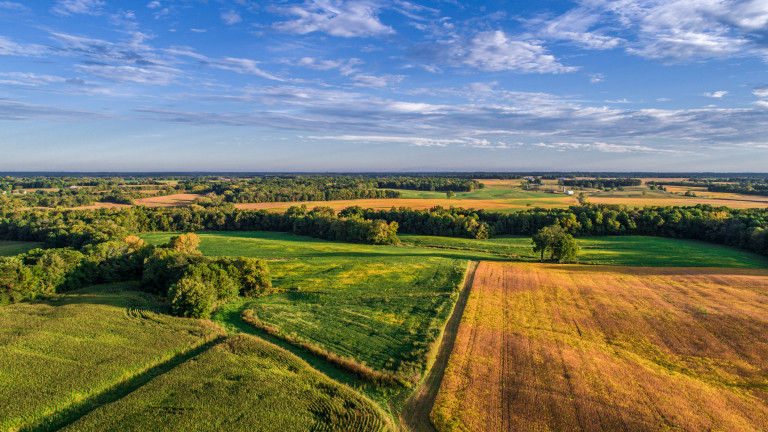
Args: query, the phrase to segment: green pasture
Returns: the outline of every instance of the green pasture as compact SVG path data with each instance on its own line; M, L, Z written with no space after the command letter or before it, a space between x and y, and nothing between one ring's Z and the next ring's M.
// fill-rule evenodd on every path
M738 249L701 241L640 236L611 236L607 237L586 237L576 239L582 251L579 255L579 263L592 264L630 266L718 267L763 268L768 267L768 258L763 256ZM465 252L475 252L528 261L540 259L532 250L530 237L497 237L486 240L410 235L402 234L398 236L404 244L421 247L448 248Z
M24 426L46 424L51 415L104 391L219 334L221 330L210 322L177 318L165 314L166 305L150 295L130 290L137 288L137 284L123 283L91 287L47 300L13 304L0 308L0 415L0 431L17 430Z
M160 376L134 392L114 403L100 407L63 430L83 432L122 431L326 431L379 431L393 429L382 411L372 402L348 387L340 384L313 369L298 357L259 338L247 335L237 335L229 338L201 354Z
M470 252L407 247L361 245L317 240L285 233L263 232L198 233L201 240L200 251L207 256L248 256L268 259L274 287L281 292L239 304L238 308L252 310L260 322L279 331L282 335L318 346L334 354L351 358L374 369L417 380L426 366L426 358L431 342L436 339L454 303L468 258L482 256L493 259L493 255ZM152 244L164 243L172 234L141 234L145 240ZM213 317L227 323L220 314Z
M6 241L0 240L0 257L5 256L13 256L24 253L36 248L41 248L45 246L41 243L35 242L11 241Z

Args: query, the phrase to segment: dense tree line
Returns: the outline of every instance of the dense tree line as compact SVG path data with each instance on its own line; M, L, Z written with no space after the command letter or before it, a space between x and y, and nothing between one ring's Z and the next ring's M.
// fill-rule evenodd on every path
M371 220L349 215L336 215L332 209L320 206L309 211L305 205L291 207L284 213L272 213L262 210L240 210L230 207L220 208L216 207L206 208L201 207L164 209L160 208L135 207L120 209L78 210L33 210L9 212L0 215L0 239L44 242L53 247L72 247L80 250L84 245L119 239L135 233L146 232L248 230L257 230L290 232L330 240L372 244L396 244L398 225L380 220Z
M762 183L740 183L736 184L711 184L707 186L709 192L722 192L743 194L750 195L755 195L768 196L768 184Z
M476 189L480 189L485 186L476 180L463 178L439 177L395 177L378 180L377 187L381 188L402 189L425 191L433 191L446 192L450 191L457 192L470 192Z
M600 189L614 189L619 187L636 186L642 185L642 180L634 178L617 178L615 179L583 179L579 180L573 179L566 179L562 181L564 186Z

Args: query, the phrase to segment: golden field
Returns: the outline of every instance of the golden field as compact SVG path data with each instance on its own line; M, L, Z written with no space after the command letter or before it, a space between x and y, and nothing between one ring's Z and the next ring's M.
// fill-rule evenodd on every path
M478 268L453 351L431 416L439 431L766 431L768 423L768 270L685 268L647 268L482 262Z

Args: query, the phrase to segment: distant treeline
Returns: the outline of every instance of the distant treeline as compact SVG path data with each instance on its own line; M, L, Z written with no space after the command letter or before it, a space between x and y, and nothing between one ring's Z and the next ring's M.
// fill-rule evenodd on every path
M377 187L382 188L403 189L425 191L436 191L445 192L449 191L460 192L470 192L476 189L480 189L485 188L483 184L473 179L442 177L399 177L378 180Z
M762 183L741 183L737 184L712 184L707 187L708 191L717 192L723 192L743 194L768 196L768 184Z
M271 213L261 210L241 210L228 207L166 209L139 207L90 211L40 210L7 213L0 217L0 239L42 241L52 246L81 248L85 245L123 238L134 233L155 231L170 232L255 230L291 232L323 239L372 244L397 244L397 232L475 238L486 238L492 235L531 235L543 227L558 223L569 233L580 236L625 235L644 235L704 240L737 247L768 255L768 209L734 209L704 205L689 207L646 207L642 209L590 204L562 209L530 209L508 214L479 210L435 207L429 210L416 210L405 208L378 210L349 207L336 215L331 208L318 207L309 211L305 206L289 208L285 213Z
M567 179L563 180L563 185L565 186L600 189L614 189L619 187L638 186L642 185L642 180L634 178L618 178L614 179L581 179L583 180Z

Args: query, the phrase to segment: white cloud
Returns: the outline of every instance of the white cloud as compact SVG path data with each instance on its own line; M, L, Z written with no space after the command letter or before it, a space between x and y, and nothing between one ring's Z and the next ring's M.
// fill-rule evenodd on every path
M341 74L345 76L358 72L358 68L356 66L363 64L361 60L356 58L352 58L344 60L330 60L311 57L303 57L299 59L291 61L285 60L282 62L293 65L304 67L315 70L327 70L338 69Z
M716 91L714 92L706 92L702 94L702 96L712 98L718 98L716 99L722 98L729 93L727 92L729 91Z
M754 102L754 104L760 107L764 108L768 108L768 101L761 100L759 101Z
M0 36L0 55L32 56L38 55L46 52L46 47L34 44L20 44L2 36Z
M235 10L229 10L221 13L221 20L228 25L233 25L242 22L242 18Z
M65 78L51 75L40 75L33 73L10 72L8 73L0 73L0 84L7 84L29 86L40 86L53 83L63 83L67 81Z
M0 9L12 10L16 10L20 11L25 10L29 10L27 7L22 4L14 2L8 1L0 1Z
M764 0L583 0L578 6L555 18L540 18L529 21L534 34L541 38L572 41L587 49L608 49L623 46L629 52L643 57L671 62L680 62L700 59L754 56L768 59L768 50L765 44L765 30L768 25L768 3Z
M264 71L257 66L259 62L250 59L236 58L227 57L229 58L217 59L210 59L210 65L217 68L231 71L242 74L250 74L277 81L286 81L286 80Z
M190 32L191 31L195 33L206 33L207 31L206 29L190 28Z
M101 78L120 83L124 83L128 82L145 84L160 85L168 85L174 81L180 71L172 69L161 70L122 65L120 66L91 64L93 65L78 65L77 68L82 71Z
M758 97L763 98L768 98L768 86L761 86L763 87L758 87L754 89L753 90L753 94Z
M381 88L390 87L402 81L406 77L402 75L384 75L380 76L360 74L352 77L355 86L366 87Z
M605 79L605 75L601 73L595 73L589 75L590 79L590 83L599 83L604 81Z
M473 141L466 139L444 138L431 138L419 137L397 136L375 136L353 135L340 135L338 136L309 136L310 139L341 141L347 141L363 143L400 143L409 144L415 146L436 147L445 147L451 144L466 144Z
M381 23L377 16L381 7L378 2L371 0L309 0L303 4L291 6L279 9L283 14L296 16L296 20L279 22L273 25L277 29L287 33L305 34L315 32L323 32L333 36L346 37L368 37L385 35L395 33L392 28Z
M56 4L51 10L53 12L62 15L82 14L91 15L97 15L101 13L100 8L105 5L105 2L100 0L58 0Z
M560 40L568 40L588 49L600 50L613 49L620 45L623 41L622 39L590 31L588 30L599 23L600 16L582 8L573 9L558 17L548 21L535 20L531 23L536 27L540 27L536 32L541 38Z
M160 2L156 0L149 2L147 5L148 8L153 9L161 8L162 6Z
M476 34L471 40L460 43L451 43L446 45L443 55L451 57L456 61L474 68L486 71L513 71L521 73L562 73L575 71L579 68L563 66L554 56L547 53L545 48L535 42L512 39L502 31L488 31Z

